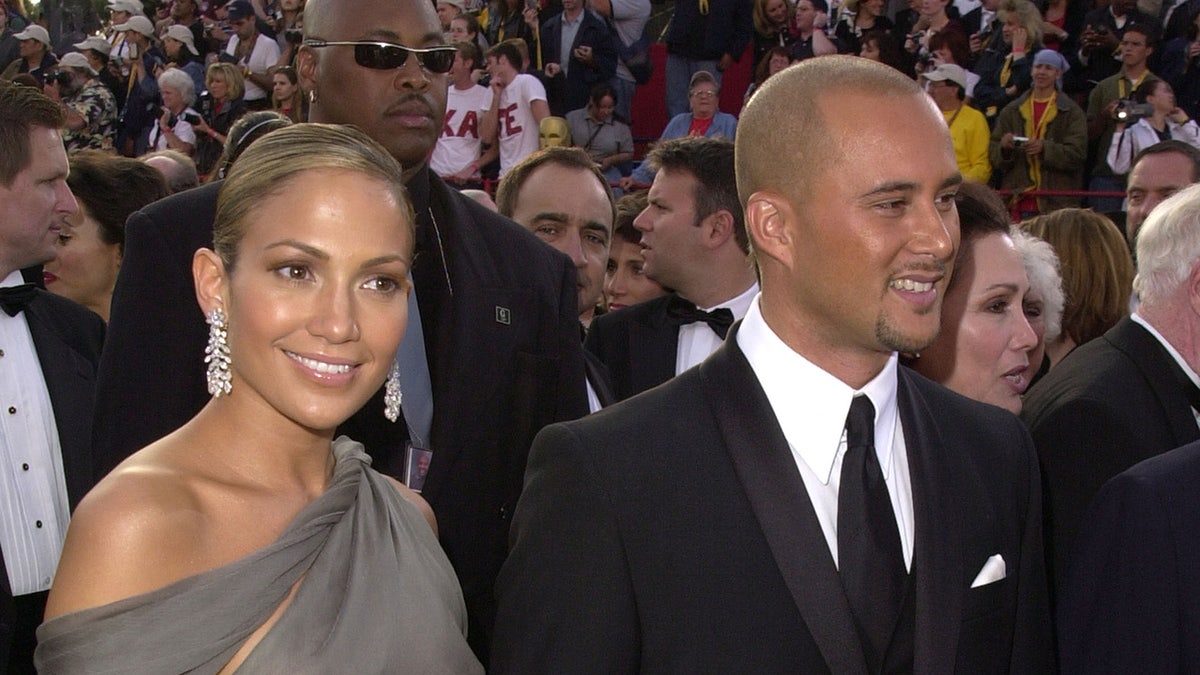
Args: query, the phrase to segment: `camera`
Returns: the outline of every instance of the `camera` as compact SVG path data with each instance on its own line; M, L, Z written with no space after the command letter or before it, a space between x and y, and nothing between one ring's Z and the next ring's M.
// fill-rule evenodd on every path
M52 82L57 85L59 89L69 88L72 83L72 77L70 73L62 70L60 70L47 74L46 79L47 84Z
M284 36L287 42L298 45L302 42L302 31L298 29L288 29L284 31Z
M191 125L194 125L202 121L201 115L194 113L188 112L184 112L181 117L186 122Z
M1026 144L1029 140L1029 137L1019 136L1013 136L1012 140L1014 148L1019 148Z
M1113 119L1118 122L1132 123L1144 118L1152 116L1154 112L1153 105L1147 103L1143 104L1138 104L1128 100L1120 100L1113 114Z

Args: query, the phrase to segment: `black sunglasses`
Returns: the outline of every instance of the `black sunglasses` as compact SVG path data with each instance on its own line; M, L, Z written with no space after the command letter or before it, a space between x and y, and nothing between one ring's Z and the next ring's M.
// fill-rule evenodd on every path
M453 65L457 50L451 46L441 46L429 48L412 48L392 43L379 41L329 41L317 39L305 39L303 44L312 48L318 48L332 46L353 46L355 62L361 67L378 70L388 70L402 68L407 61L410 54L415 55L421 67L432 73L441 74L449 72Z

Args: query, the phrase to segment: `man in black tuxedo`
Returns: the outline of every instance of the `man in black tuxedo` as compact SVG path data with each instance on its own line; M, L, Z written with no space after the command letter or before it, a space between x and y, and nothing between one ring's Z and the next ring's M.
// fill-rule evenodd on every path
M1200 220L1186 218L1187 199L1197 199L1194 185L1156 207L1137 234L1138 273L1133 286L1141 301L1136 312L1098 338L1077 348L1033 387L1025 401L1022 416L1029 425L1041 461L1045 491L1047 550L1052 553L1051 570L1057 587L1068 569L1072 546L1088 506L1105 482L1137 463L1200 438L1196 415L1200 408L1197 372L1200 368L1200 317L1195 310L1195 291L1200 278Z
M953 194L961 180L944 120L919 87L895 70L853 56L812 59L772 77L743 110L737 142L737 181L761 274L762 292L717 353L665 385L576 422L546 428L531 450L526 487L512 525L512 550L497 582L499 608L492 666L497 673L592 672L1045 672L1053 667L1041 543L1038 474L1032 443L1017 418L959 396L897 365L897 351L914 352L930 344L939 329L940 304L959 237ZM806 139L779 152L778 138Z
M0 405L4 419L0 426L0 460L7 469L0 475L0 568L0 673L33 673L34 632L41 619L72 509L92 486L91 422L95 398L95 376L104 335L104 323L97 315L70 301L23 282L20 269L53 260L63 220L79 208L65 181L69 164L59 131L65 121L59 105L35 89L0 83Z
M602 298L616 212L615 202L611 186L587 153L578 148L550 147L527 157L507 172L497 188L496 201L499 212L511 218L546 243L570 257L577 270L579 318L582 338ZM589 411L594 412L615 402L607 369L594 355L585 352L586 383Z
M342 427L342 431L365 445L379 471L403 477L406 441L433 451L423 493L438 517L441 542L461 581L470 616L471 644L485 658L493 608L492 583L505 554L508 522L520 492L527 451L535 433L551 421L576 418L587 412L575 295L575 273L569 261L518 227L449 189L426 165L444 117L448 79L431 57L409 55L397 68L381 69L357 63L358 52L379 41L423 49L444 43L432 4L418 0L310 0L305 9L306 44L299 50L297 70L305 90L311 93L310 117L313 121L354 124L383 145L406 167L407 186L417 217L417 241L413 272L417 306L410 314L408 340L424 339L425 391L404 391L404 422L393 425L383 418L382 391ZM209 245L217 187L210 186L171 197L133 216L128 224L126 253L114 297L110 341L102 360L96 440L105 472L126 455L179 427L205 404L203 347L207 331L193 296L189 262L197 245ZM366 46L332 45L327 42L369 40Z
M1200 523L1200 441L1141 462L1108 482L1100 491L1085 518L1061 595L1058 618L1061 669L1064 674L1127 673L1194 673L1200 670L1200 541L1196 536Z
M733 142L704 138L684 138L661 142L645 159L656 171L646 208L633 223L641 231L645 274L674 293L597 318L590 328L585 347L604 363L610 373L615 394L619 401L661 384L699 363L717 349L731 324L745 315L758 288L749 253L749 242L735 180Z

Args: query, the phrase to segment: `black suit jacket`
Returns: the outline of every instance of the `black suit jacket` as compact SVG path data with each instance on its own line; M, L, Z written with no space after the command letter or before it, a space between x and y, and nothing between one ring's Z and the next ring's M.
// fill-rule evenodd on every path
M431 209L442 249L419 254L445 256L449 285L417 287L435 405L431 444L434 454L422 493L437 514L441 542L460 579L469 610L472 646L484 656L493 611L492 584L505 555L508 522L519 495L529 446L538 430L550 422L583 416L587 409L576 302L575 270L569 260L517 225L462 197L425 169L409 182L418 222L418 239L432 231ZM127 226L126 252L113 300L110 340L101 361L96 447L103 455L102 475L130 453L170 432L191 418L208 400L204 380L203 350L208 331L195 301L190 262L197 246L210 246L217 187L210 185L162 200L133 215ZM391 424L383 417L382 390L338 430L363 443L380 471L402 477L406 433L403 423Z
M1063 580L1072 545L1086 510L1103 483L1139 462L1200 438L1200 434L1180 378L1186 378L1167 352L1146 329L1126 318L1100 337L1076 349L1032 388L1025 402L1022 417L1030 427L1041 463L1045 495L1047 551L1053 555L1048 564L1056 587Z
M611 379L607 368L594 354L584 351L586 376L594 391L602 407L607 407L618 402L612 390Z
M1200 443L1194 443L1140 463L1105 484L1089 511L1079 535L1058 608L1062 673L1200 673L1200 540L1196 536L1200 522Z
M586 107L592 87L602 82L608 82L615 75L618 58L615 42L607 25L599 16L585 8L582 21L571 47L571 51L582 45L591 46L593 55L591 64L585 64L571 57L565 78L561 75L551 79L549 88L559 94L550 104L553 115L563 116L569 111ZM549 19L542 25L540 33L542 59L543 63L561 63L560 49L561 45L562 17L560 12ZM572 139L581 145L587 139Z
M594 318L584 344L587 350L598 357L608 368L614 394L619 401L654 387L675 377L679 327L669 320L666 311L671 298L670 294Z
M42 370L53 412L60 445L69 504L72 510L94 484L91 447L92 417L95 398L95 377L106 328L100 317L71 301L39 289L24 313ZM0 667L8 662L13 636L12 631L15 612L11 590L0 552Z
M546 428L534 443L523 496L511 532L512 550L497 582L499 609L492 665L495 673L708 672L773 673L865 673L864 657L835 566L795 462L762 389L732 335L706 362L656 389L576 422ZM901 368L898 398L908 450L915 516L915 672L1042 672L1052 667L1049 618L1042 557L1037 466L1028 434L1011 414L963 398ZM975 589L969 588L987 559L997 553L1007 562L1007 578Z

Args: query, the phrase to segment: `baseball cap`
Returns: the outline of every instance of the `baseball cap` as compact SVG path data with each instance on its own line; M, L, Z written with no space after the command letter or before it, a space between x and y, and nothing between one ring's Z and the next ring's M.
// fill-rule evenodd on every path
M924 73L925 79L931 81L949 81L956 84L965 90L967 87L967 75L965 70L961 67L955 64L943 63Z
M153 26L149 19L144 16L133 16L128 22L114 26L113 30L118 32L135 31L147 37L154 37L154 31Z
M144 8L140 0L109 0L108 5L110 12L113 11L125 12L135 16L144 16Z
M232 21L248 18L253 18L255 15L253 7L248 0L234 0L227 5L228 19Z
M76 49L82 50L90 50L102 53L106 55L109 54L112 46L105 38L98 36L91 36L80 42L73 45Z
M31 39L36 40L42 43L48 48L52 47L49 35L45 28L35 24L31 24L23 31L13 36L18 40L27 40Z
M175 24L168 27L164 37L176 40L184 44L193 55L200 55L194 43L194 36L190 29L182 25Z
M465 11L465 4L464 0L438 0L438 4L448 4L456 7L460 10Z
M82 54L77 52L71 52L63 56L58 63L58 67L69 67L82 69L93 75L97 74L86 57Z

